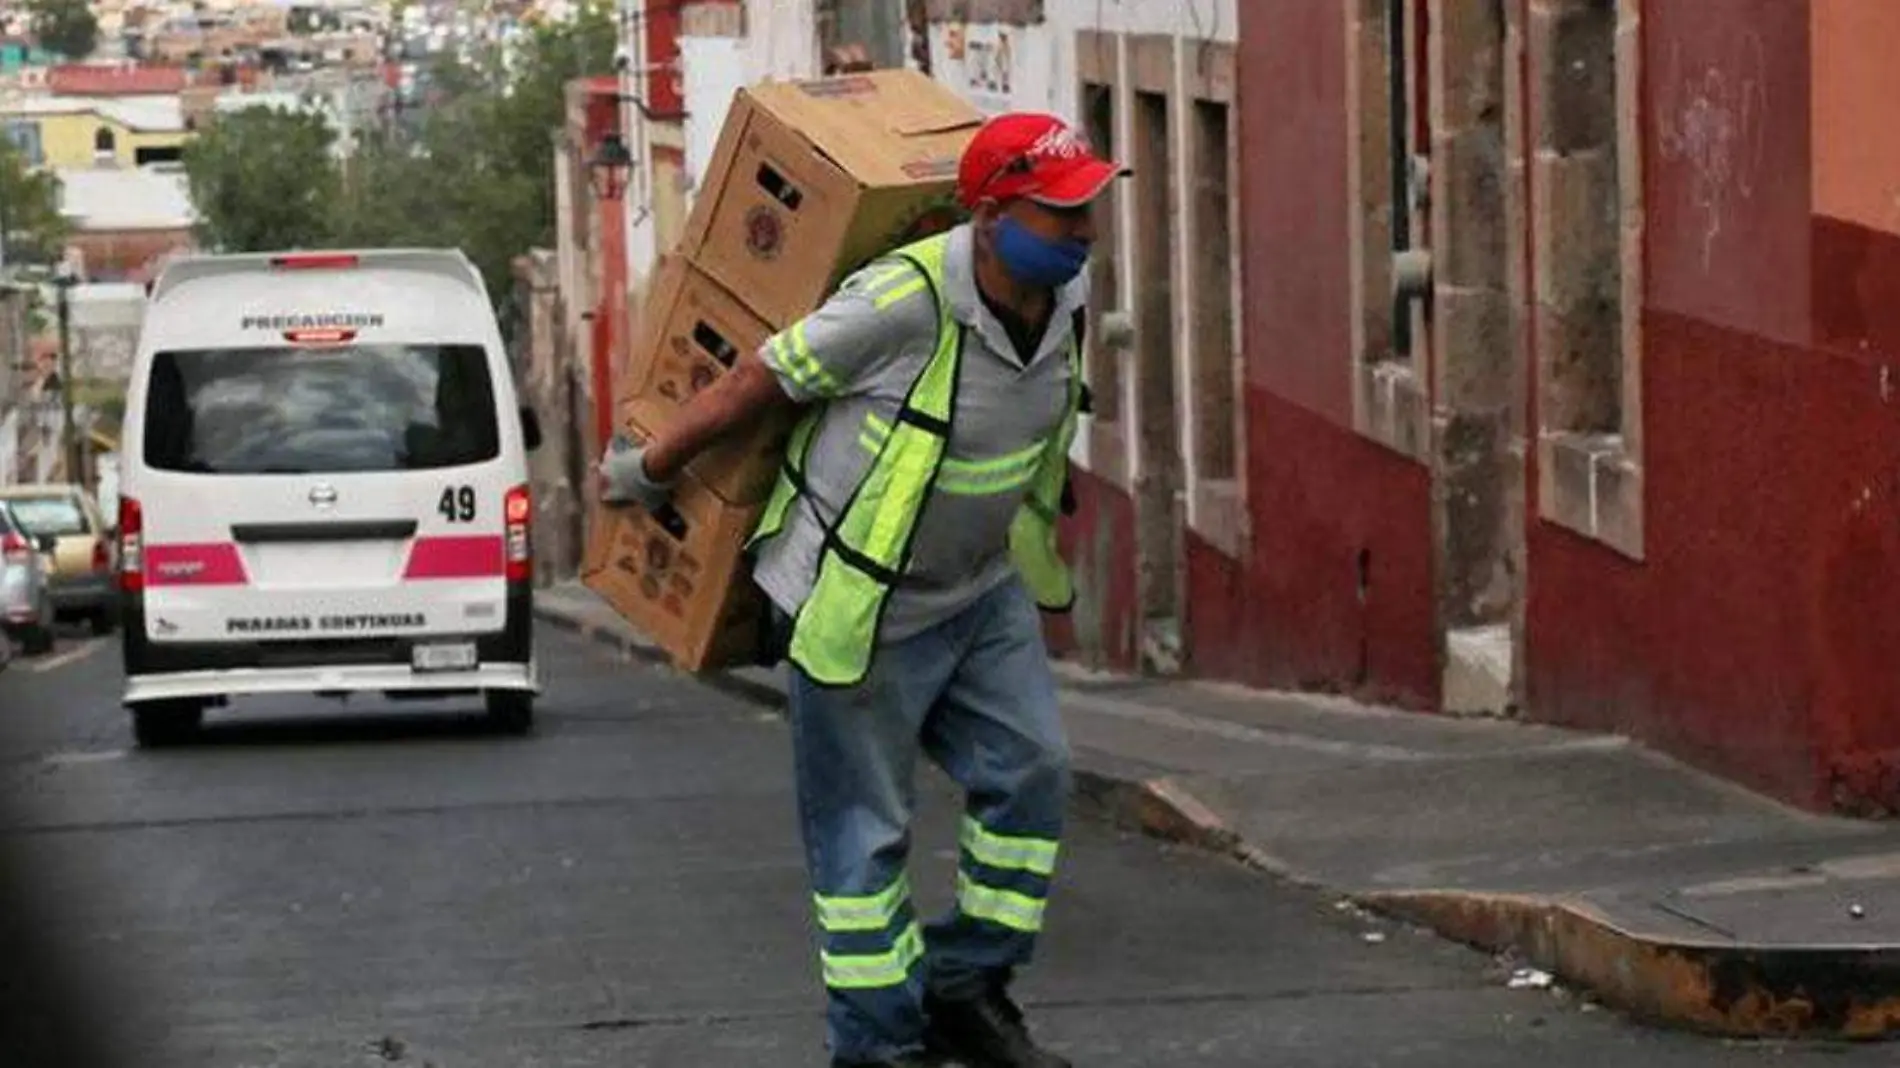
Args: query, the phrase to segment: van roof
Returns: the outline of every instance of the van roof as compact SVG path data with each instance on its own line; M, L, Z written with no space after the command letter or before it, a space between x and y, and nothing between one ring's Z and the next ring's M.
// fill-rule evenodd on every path
M276 273L306 267L310 269L367 269L404 270L436 275L469 285L487 298L486 288L479 271L460 249L426 248L397 248L389 249L291 250L271 252L179 255L166 263L150 288L150 301L157 302L183 284L224 276Z
M166 264L155 281L145 311L140 350L241 348L284 344L290 334L302 331L339 331L367 344L499 344L498 326L484 281L474 264L457 249L402 249L294 251L181 257Z

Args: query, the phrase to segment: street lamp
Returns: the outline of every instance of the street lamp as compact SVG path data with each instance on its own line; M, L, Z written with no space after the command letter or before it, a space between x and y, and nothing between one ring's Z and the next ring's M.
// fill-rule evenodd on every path
M590 182L597 198L614 202L620 199L626 187L628 176L634 161L624 141L618 132L609 132L603 137L595 154L589 162Z

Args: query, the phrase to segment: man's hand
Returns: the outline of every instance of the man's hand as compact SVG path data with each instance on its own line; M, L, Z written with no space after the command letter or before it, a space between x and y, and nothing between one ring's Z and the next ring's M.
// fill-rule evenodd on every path
M655 481L646 471L645 450L623 435L616 433L597 468L600 477L602 502L611 505L637 504L652 512L668 502L672 494L673 484Z

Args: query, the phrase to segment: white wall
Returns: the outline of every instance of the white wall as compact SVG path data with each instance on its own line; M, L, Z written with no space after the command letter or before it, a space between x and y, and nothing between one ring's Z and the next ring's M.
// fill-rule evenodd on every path
M821 72L814 0L773 0L769 3L754 2L746 4L747 38L746 82L816 78Z
M1109 33L1171 35L1182 41L1211 40L1232 43L1236 40L1236 0L1046 0L1044 23L1026 28L992 23L940 24L930 27L931 60L934 76L989 113L1007 110L1041 110L1076 118L1076 32L1090 30ZM963 58L953 57L950 45L960 30L965 43Z
M681 84L687 118L685 122L687 201L689 209L736 89L761 81L816 77L821 72L814 0L774 0L746 5L746 38L680 37ZM651 143L637 109L629 107L623 112L627 126L624 135L637 163L627 194L629 284L638 287L650 275L661 252L651 208ZM622 80L622 92L638 93L637 73L651 62L645 53L644 22L638 17L624 18L624 46L634 63ZM651 0L620 0L622 15L643 10Z
M1174 37L1176 81L1173 116L1176 217L1189 218L1191 190L1186 179L1184 132L1191 129L1186 73L1193 68L1195 46L1204 40L1232 44L1237 40L1237 0L1046 0L1044 24L1026 27L978 23L932 25L929 36L933 76L989 114L1009 110L1046 111L1078 123L1077 33L1084 31L1129 35L1164 35ZM1193 350L1190 323L1177 324L1176 396L1183 399L1181 451L1186 465L1190 525L1195 522L1199 482L1190 437L1199 424L1191 362L1187 357ZM1135 234L1133 197L1120 197L1119 254L1123 263L1133 263ZM1137 280L1132 271L1120 271L1120 293L1094 295L1098 305L1106 309L1133 309ZM1194 307L1186 240L1175 244L1178 299L1183 307ZM1137 425L1142 417L1134 388L1137 375L1124 373L1122 407L1128 426ZM1143 466L1138 434L1125 434L1131 483ZM1133 143L1129 107L1117 105L1117 144ZM1114 56L1099 58L1120 71L1123 85L1131 79L1125 38ZM1089 435L1078 435L1074 458L1085 465L1089 462ZM1236 241L1234 277L1239 278L1239 249Z
M690 207L711 159L735 93L747 83L749 59L746 40L740 38L718 37L682 37L681 44L685 104L688 114L684 124L685 146L685 176L690 185L686 201Z
M686 198L689 209L698 192L735 94L742 87L764 81L812 78L821 74L814 0L775 0L771 3L750 3L746 10L746 37L681 36L682 93L687 116L684 125L685 147L685 177L689 185Z

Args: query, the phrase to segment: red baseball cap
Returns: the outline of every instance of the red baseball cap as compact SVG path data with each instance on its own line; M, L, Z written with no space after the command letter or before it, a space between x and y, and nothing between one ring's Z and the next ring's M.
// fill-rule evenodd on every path
M1092 201L1116 178L1129 174L1128 169L1097 157L1073 127L1054 115L1035 113L1010 113L991 118L980 127L960 158L957 186L958 199L969 209L986 196L1001 201L1024 197L1054 207L1076 207Z

